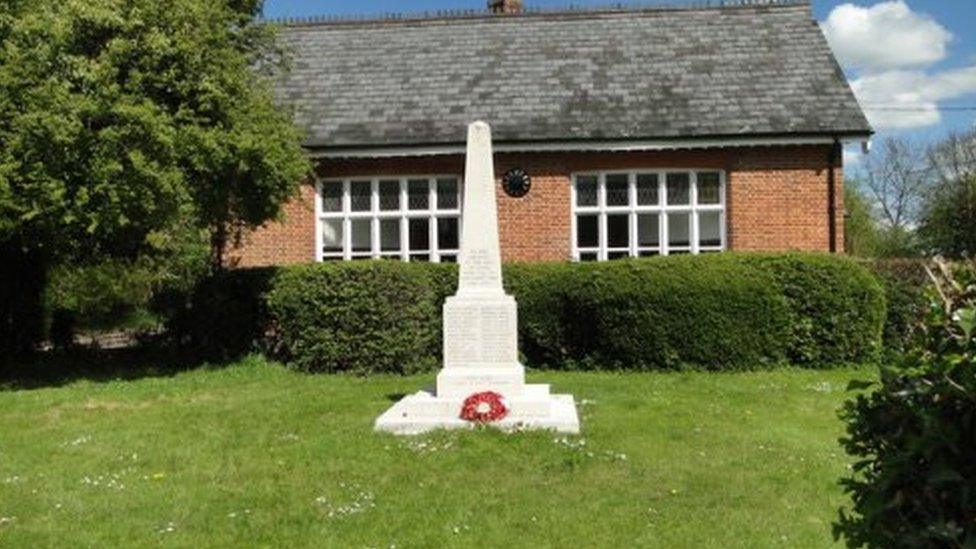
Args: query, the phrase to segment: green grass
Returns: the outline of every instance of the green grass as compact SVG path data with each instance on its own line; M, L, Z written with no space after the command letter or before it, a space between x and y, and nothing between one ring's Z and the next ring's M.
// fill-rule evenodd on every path
M873 369L822 371L785 370L734 374L696 373L613 374L547 372L530 376L576 396L585 428L582 438L539 433L503 435L491 430L402 438L372 433L372 423L398 393L413 392L434 376L357 378L301 375L255 358L222 369L198 370L167 377L105 382L77 381L58 388L0 391L0 518L0 547L146 546L429 547L824 547L832 544L830 523L845 500L837 483L848 464L836 441L843 429L836 415L848 380L873 376Z

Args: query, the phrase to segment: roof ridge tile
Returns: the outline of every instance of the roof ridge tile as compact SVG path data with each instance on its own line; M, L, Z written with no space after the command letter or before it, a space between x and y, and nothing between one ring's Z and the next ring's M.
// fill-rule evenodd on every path
M647 0L640 0L636 2L609 2L603 5L583 5L571 4L559 7L537 7L526 6L521 13L496 14L486 10L468 9L434 10L411 12L394 12L367 14L341 14L273 17L261 19L269 23L290 26L304 26L385 23L482 19L511 19L534 18L541 16L591 16L607 14L623 14L647 12L682 12L689 11L767 8L811 7L811 0L686 0L682 1L670 0L664 2Z

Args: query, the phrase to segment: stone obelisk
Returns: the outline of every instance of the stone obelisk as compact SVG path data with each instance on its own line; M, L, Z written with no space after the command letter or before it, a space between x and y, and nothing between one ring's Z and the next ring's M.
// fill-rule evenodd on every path
M465 176L459 282L457 294L446 300L443 318L444 340L444 368L438 377L437 396L467 397L476 390L497 392L509 398L522 394L524 383L524 368L518 363L517 340L517 306L515 300L503 290L492 149L490 127L482 121L469 126Z
M527 428L551 429L571 433L579 432L579 422L572 395L551 395L548 385L526 385L524 378L524 367L519 363L517 347L517 305L513 297L504 292L502 278L494 168L490 127L484 121L469 125L466 162L458 292L444 304L444 341L443 368L438 376L435 392L422 391L406 397L377 419L375 429L400 434L416 434L435 429L467 427L473 425L460 417L463 400L474 394L489 391L501 394L509 411L505 418L491 425L504 429Z

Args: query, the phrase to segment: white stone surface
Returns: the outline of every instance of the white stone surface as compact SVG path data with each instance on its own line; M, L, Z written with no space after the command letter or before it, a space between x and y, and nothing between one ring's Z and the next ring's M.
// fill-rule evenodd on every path
M403 399L376 420L375 429L398 434L417 434L437 429L467 428L474 425L459 418L463 402L470 395L486 391L501 393L510 412L505 419L489 425L507 430L530 429L549 429L567 433L579 433L579 420L572 395L551 395L548 385L525 385L524 367L518 361L517 338L517 303L503 290L490 127L482 121L469 125L466 165L459 284L457 295L448 298L444 306L444 367L437 377L436 392L422 391Z
M428 392L419 392L403 399L378 418L376 425L377 430L399 435L416 435L440 429L470 429L477 425L460 419L458 413L440 413L444 410L454 410L445 399L440 399ZM519 416L512 414L499 422L491 423L492 427L507 431L530 430L548 430L569 434L579 434L579 423L574 401L572 395L550 395L548 399L549 408L547 415L531 415ZM460 410L461 401L458 399L456 411ZM436 409L437 413L421 413L432 411Z

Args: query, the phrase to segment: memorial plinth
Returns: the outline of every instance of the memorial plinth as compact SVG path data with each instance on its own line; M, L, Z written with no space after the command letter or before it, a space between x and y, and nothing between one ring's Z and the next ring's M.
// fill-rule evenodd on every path
M422 391L406 397L377 419L375 429L400 434L416 434L436 429L469 427L474 424L461 419L461 409L466 398L474 394L489 391L501 394L509 412L504 419L489 424L504 429L548 429L570 433L579 433L579 422L572 395L551 395L548 385L526 385L523 367L518 361L517 306L513 297L505 293L502 282L494 172L490 127L481 121L469 126L468 136L458 292L445 301L443 319L443 370L439 373L435 392Z

